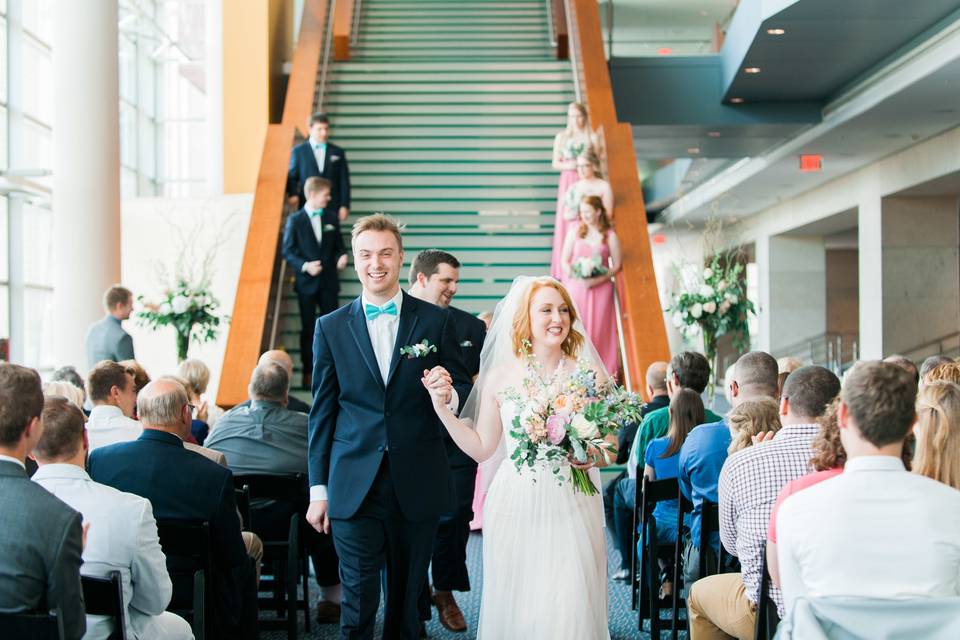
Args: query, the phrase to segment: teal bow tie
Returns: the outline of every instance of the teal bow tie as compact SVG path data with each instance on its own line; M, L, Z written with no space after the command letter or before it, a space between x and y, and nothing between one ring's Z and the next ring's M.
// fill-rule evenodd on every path
M324 210L323 209L315 211L309 212L309 215L311 219L317 217L322 216Z
M367 321L371 321L383 314L398 316L397 307L395 302L392 301L381 307L370 304L366 304L365 309L365 313Z
M315 151L324 151L327 147L326 143L313 143L312 146Z

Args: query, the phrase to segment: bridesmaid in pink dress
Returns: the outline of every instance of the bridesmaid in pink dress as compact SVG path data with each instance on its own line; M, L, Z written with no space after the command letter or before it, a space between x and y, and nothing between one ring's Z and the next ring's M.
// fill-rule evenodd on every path
M597 153L597 137L589 128L586 109L581 103L575 102L569 105L567 115L567 127L555 136L553 152L553 168L561 172L559 181L551 263L551 275L558 280L562 278L561 253L568 229L576 222L576 218L568 220L566 214L565 197L570 187L580 179L577 170L577 159L588 150Z
M589 336L609 373L616 376L619 370L618 339L614 302L614 285L611 278L621 270L621 253L619 239L612 229L600 196L588 195L583 198L580 205L580 224L570 229L563 248L562 263L566 285ZM606 273L596 275L598 266L606 269Z

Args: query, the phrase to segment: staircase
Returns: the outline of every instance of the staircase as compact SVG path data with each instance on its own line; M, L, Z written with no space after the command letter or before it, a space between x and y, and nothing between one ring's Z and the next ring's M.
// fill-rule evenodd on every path
M359 217L383 210L404 223L405 269L401 276L404 287L410 261L424 248L448 250L462 262L460 288L453 305L474 313L492 309L517 275L546 275L549 267L558 175L551 167L552 138L565 124L566 104L575 98L570 63L554 59L548 36L546 2L531 0L362 0L359 37L348 62L334 64L323 108L332 118L332 140L345 149L350 163L353 191L351 216L342 228L348 244L351 224ZM297 302L288 285L283 308L280 341L299 365ZM340 302L344 305L360 294L360 284L351 268L342 273Z

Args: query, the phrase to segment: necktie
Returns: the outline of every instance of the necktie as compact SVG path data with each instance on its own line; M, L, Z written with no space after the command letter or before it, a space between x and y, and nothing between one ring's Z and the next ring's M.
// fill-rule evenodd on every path
M370 304L366 304L365 309L365 313L367 321L371 321L383 314L397 316L397 305L392 301L381 307Z

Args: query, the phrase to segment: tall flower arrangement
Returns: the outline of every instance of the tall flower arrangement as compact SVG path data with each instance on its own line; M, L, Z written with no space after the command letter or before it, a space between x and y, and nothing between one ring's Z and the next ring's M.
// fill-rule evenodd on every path
M164 291L162 299L158 302L147 302L141 295L138 300L144 308L136 314L138 321L144 326L155 329L165 326L171 326L175 329L178 361L186 360L191 339L199 343L214 341L219 333L221 318L217 312L220 303L210 292L207 283L192 284L183 277L177 277L175 284Z

